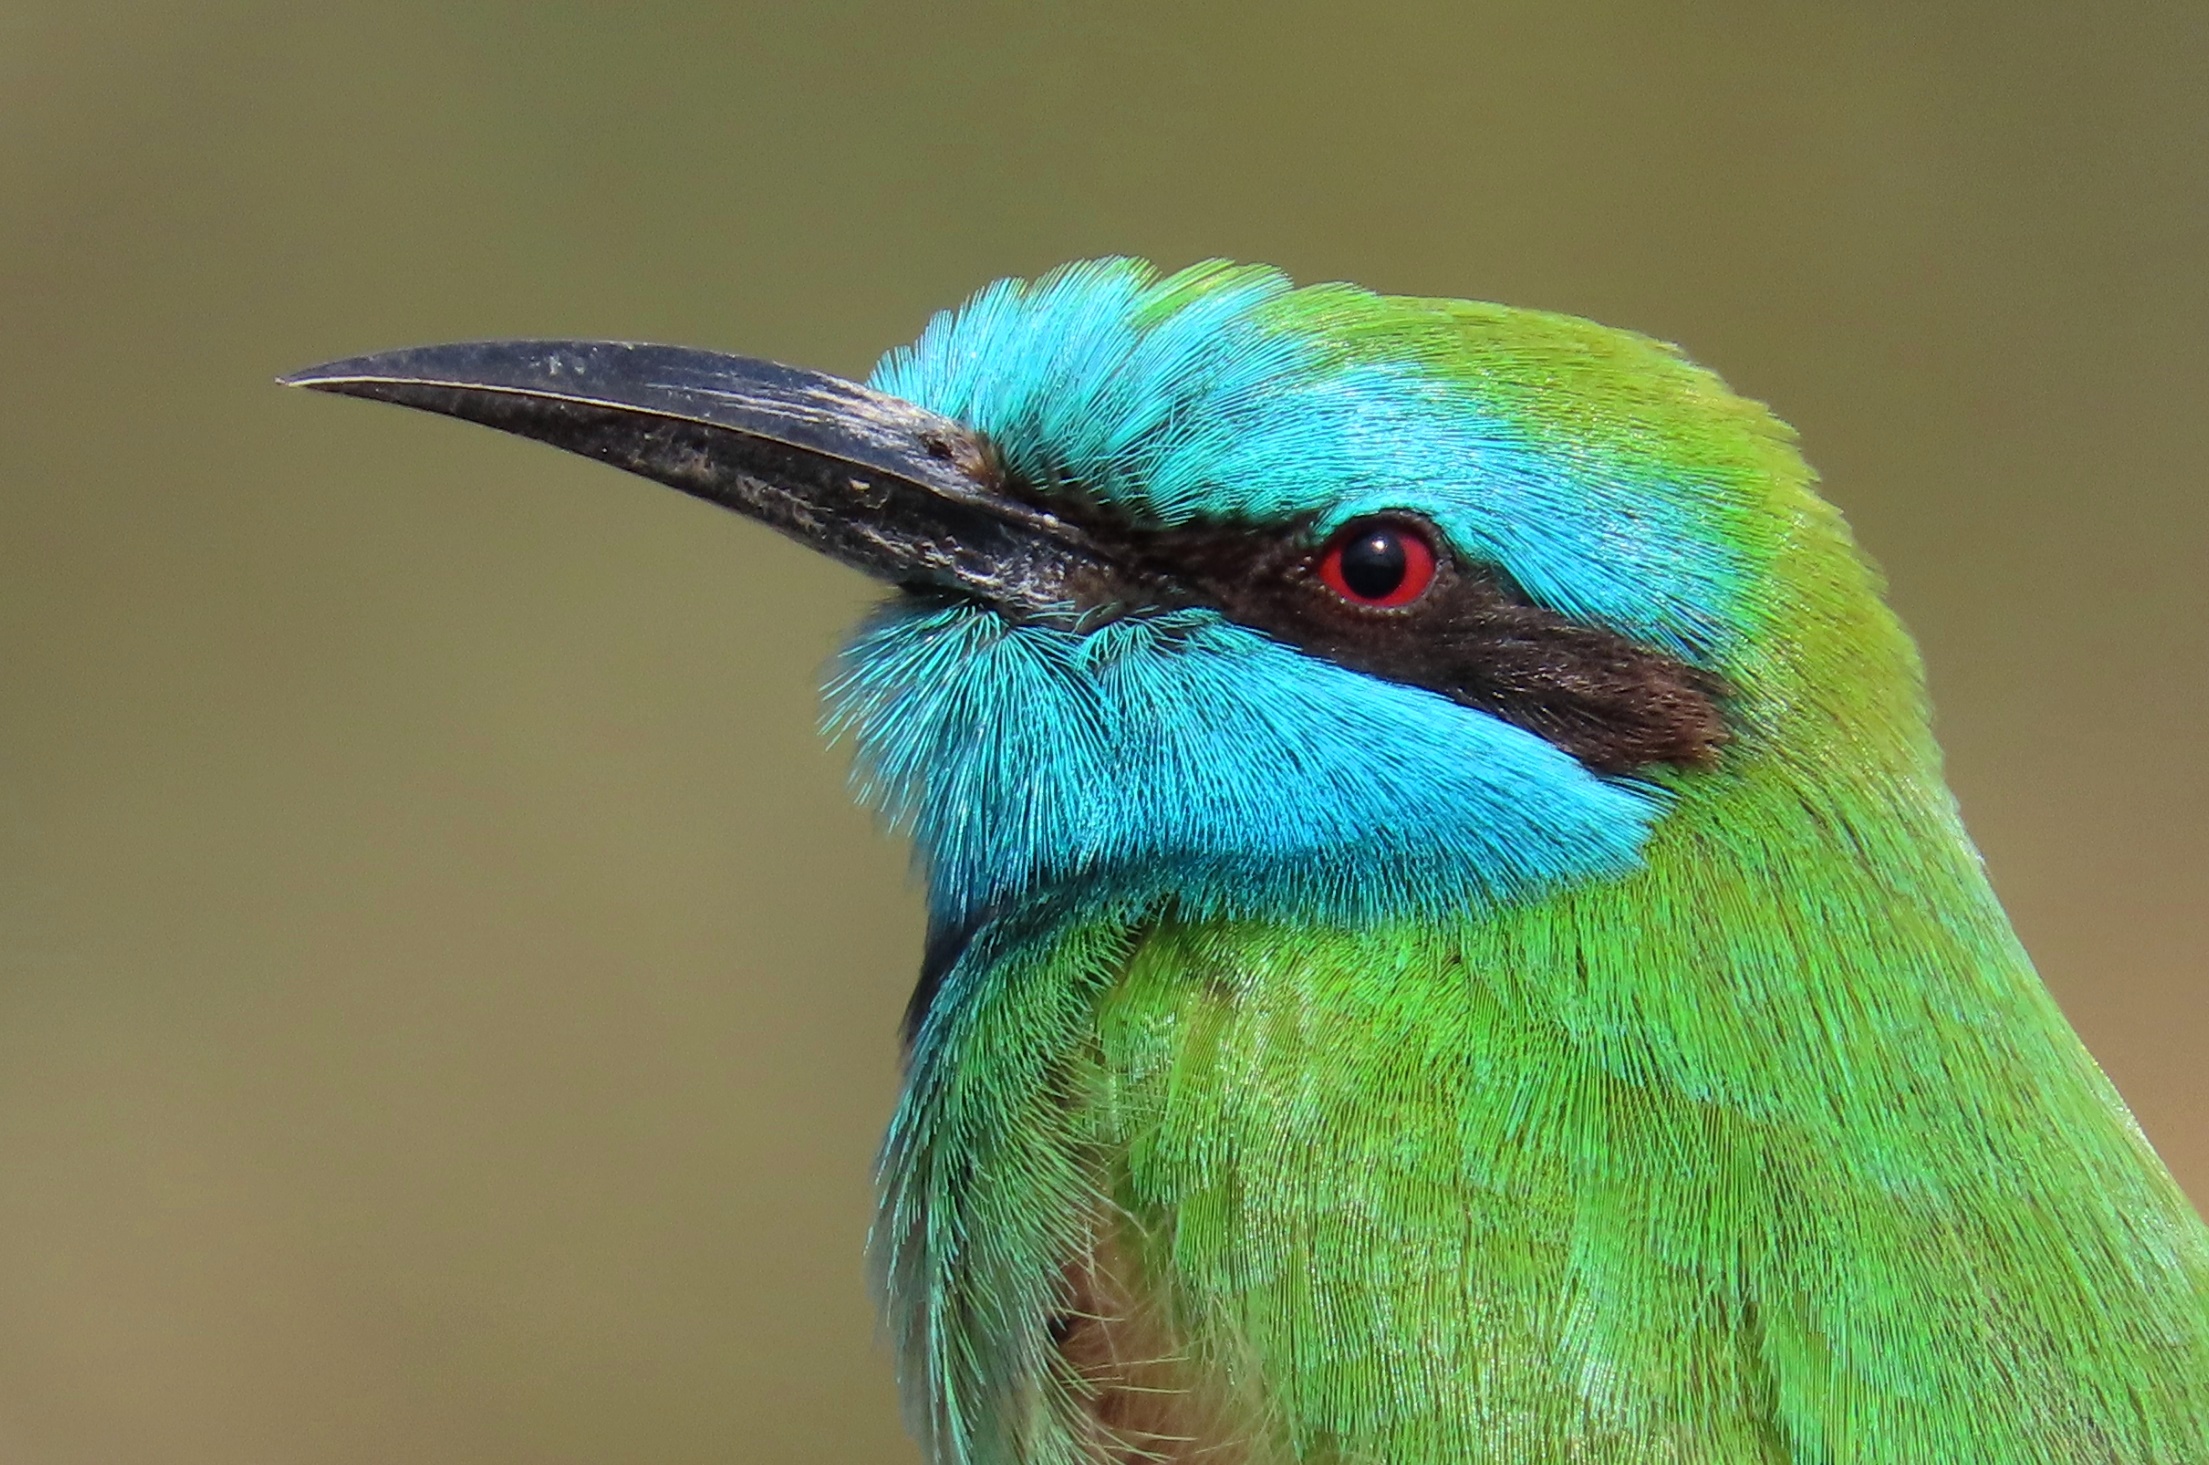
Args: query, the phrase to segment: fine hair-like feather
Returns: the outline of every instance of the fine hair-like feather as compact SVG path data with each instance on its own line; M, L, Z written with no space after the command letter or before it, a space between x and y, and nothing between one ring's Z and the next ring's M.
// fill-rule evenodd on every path
M1088 633L1014 624L975 604L903 600L857 640L831 693L869 795L912 828L940 930L959 932L914 1032L908 1086L884 1153L877 1247L915 1425L939 1465L1189 1458L1426 1462L2106 1462L2198 1465L2209 1458L2209 1236L2041 986L1994 898L1940 776L1912 648L1781 423L1663 345L1568 318L1463 302L1399 299L1219 265L1163 276L1109 260L990 288L885 361L874 381L978 429L1029 490L1140 526L1330 530L1363 512L1415 512L1538 604L1720 678L1729 737L1705 765L1603 770L1488 712L1275 641L1208 609L1139 613Z

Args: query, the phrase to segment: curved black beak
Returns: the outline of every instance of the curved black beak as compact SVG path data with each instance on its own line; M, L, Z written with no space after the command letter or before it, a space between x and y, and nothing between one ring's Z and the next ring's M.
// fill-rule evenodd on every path
M330 362L281 377L282 384L390 402L459 417L590 456L761 521L836 559L885 581L968 593L1019 619L1069 619L1112 599L1118 576L1110 559L1079 526L1010 494L985 440L954 421L842 378L762 360L662 345L585 341L494 341L413 348Z

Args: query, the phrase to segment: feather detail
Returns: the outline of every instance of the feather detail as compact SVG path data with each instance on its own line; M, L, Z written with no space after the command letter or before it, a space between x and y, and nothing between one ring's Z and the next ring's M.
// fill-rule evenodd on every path
M1540 606L1639 641L1723 679L1729 739L1708 764L1608 777L1476 709L1276 643L1210 613L1133 614L1086 635L1010 626L977 607L906 603L855 644L835 694L870 791L914 830L940 929L969 934L918 1017L907 1089L884 1154L878 1252L915 1422L935 1465L1077 1465L1153 1458L1414 1465L2198 1465L2209 1460L2209 1236L2039 983L1997 903L1941 778L1914 651L1782 425L1661 345L1560 316L1289 284L1272 272L1211 265L1169 277L1111 260L992 288L878 369L877 382L977 426L1033 488L1151 523L1332 524L1381 509L1417 514Z

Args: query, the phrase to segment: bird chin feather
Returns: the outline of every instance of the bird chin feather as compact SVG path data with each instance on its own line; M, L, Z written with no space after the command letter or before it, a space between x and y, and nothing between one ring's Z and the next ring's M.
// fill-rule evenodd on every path
M1192 913L1362 921L1462 911L1629 871L1666 798L1651 785L1598 775L1536 735L1436 694L1360 674L1287 647L1204 610L1128 616L1086 633L1010 621L971 601L909 596L890 605L855 638L827 691L829 731L853 738L860 796L913 836L938 923L955 926L1034 891L1083 887L1175 902Z

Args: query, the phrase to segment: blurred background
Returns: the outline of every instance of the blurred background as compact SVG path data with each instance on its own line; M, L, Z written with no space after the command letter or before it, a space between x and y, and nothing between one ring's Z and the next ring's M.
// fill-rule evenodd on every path
M2053 988L2195 1197L2209 1196L2209 492L2209 6L2098 5L808 5L6 0L0 19L0 1461L45 1464L909 1461L863 1281L870 1157L896 1081L895 1023L920 947L904 854L846 803L843 756L816 743L816 676L871 589L762 530L613 471L455 423L275 389L277 371L375 347L489 335L607 335L717 346L853 373L987 279L1098 252L1272 260L1298 276L1565 309L1676 340L1794 422L1925 646L1955 783L1998 885Z

